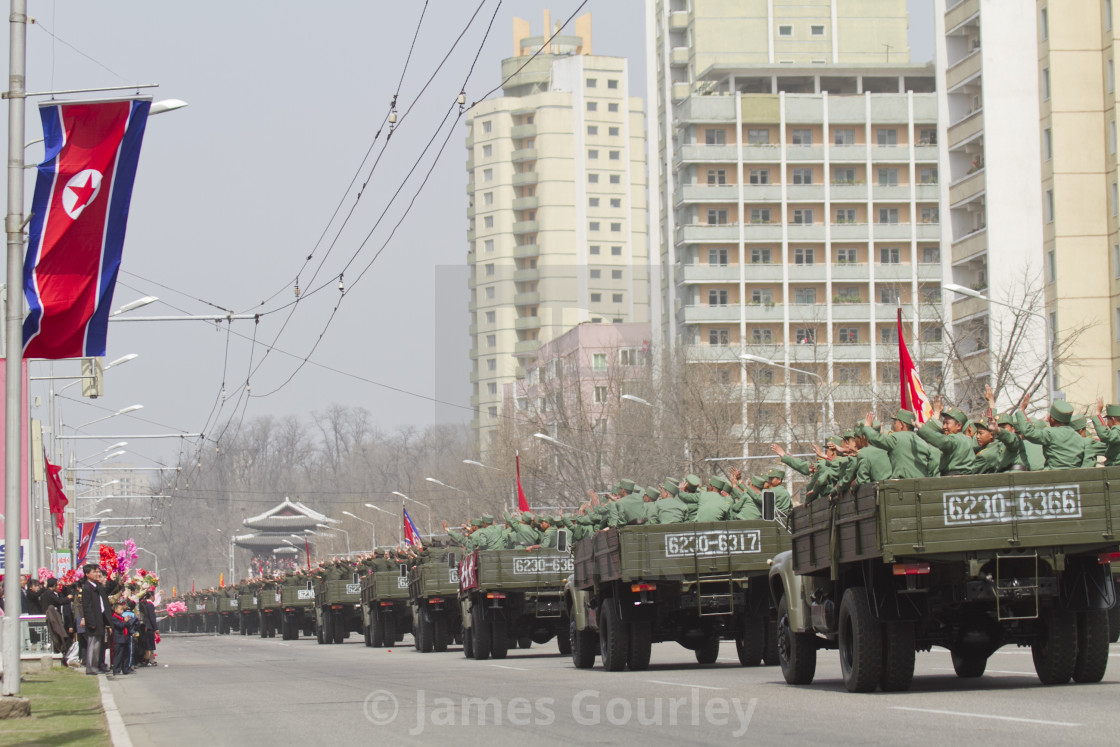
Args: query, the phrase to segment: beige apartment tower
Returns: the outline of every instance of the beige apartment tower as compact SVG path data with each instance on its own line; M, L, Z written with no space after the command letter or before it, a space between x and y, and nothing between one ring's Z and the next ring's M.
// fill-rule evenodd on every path
M592 55L591 15L576 19L572 28L557 31L546 12L541 35L531 36L528 21L514 21L514 56L502 62L503 96L474 106L467 117L469 247L472 380L472 404L477 412L472 424L483 454L495 437L502 411L503 386L524 376L524 362L534 358L539 347L583 322L622 323L649 322L649 287L646 227L645 124L642 100L629 91L627 61L623 58Z
M647 26L651 72L648 98L657 115L650 134L651 222L659 255L653 278L654 334L665 351L710 364L727 380L741 382L745 450L758 455L771 440L803 442L822 438L820 402L826 400L828 428L850 427L872 402L898 406L898 310L901 306L905 337L930 389L937 389L942 375L942 321L937 97L933 67L909 65L906 6L904 0L803 2L687 0L649 0Z

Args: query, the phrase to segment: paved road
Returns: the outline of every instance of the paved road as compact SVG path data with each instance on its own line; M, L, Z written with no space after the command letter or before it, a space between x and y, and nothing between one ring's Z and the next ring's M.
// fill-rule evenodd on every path
M639 739L645 744L721 744L740 739L766 744L917 744L990 745L1015 740L1015 745L1116 744L1116 704L1120 698L1120 645L1111 647L1112 668L1102 684L1042 687L1035 676L1029 649L1003 649L991 658L987 675L967 683L954 676L948 652L919 653L914 687L908 693L856 695L845 692L835 651L822 652L813 686L787 687L778 668L744 669L737 664L733 644L725 643L715 666L698 667L691 653L672 643L655 644L652 664L647 672L580 671L555 653L555 643L512 652L504 661L479 662L465 659L457 646L444 654L419 654L409 646L370 650L354 635L345 645L320 646L310 639L288 642L253 637L165 635L158 657L164 666L113 679L110 686L133 742L138 745L260 745L350 743L391 739L394 745L427 744L459 738L461 744L518 745L619 743Z

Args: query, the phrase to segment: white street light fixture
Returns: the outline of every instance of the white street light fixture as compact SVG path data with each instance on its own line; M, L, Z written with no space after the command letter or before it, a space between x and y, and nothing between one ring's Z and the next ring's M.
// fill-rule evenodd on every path
M146 306L159 300L159 298L154 296L146 296L125 304L109 315L114 316Z
M342 514L350 517L363 523L369 524L371 527L371 551L375 551L377 546L376 541L376 527L375 523L357 516L349 511L342 511Z
M650 407L654 407L654 405L648 401L642 398L632 395L628 394L624 394L620 396L621 399L630 401Z
M333 527L320 523L315 526L331 531L344 533L347 547L347 556L348 558L352 556L348 532L342 529Z
M139 354L131 353L116 359L105 365L102 370L107 370L115 366L121 365L137 358Z
M103 421L113 417L136 411L142 409L144 406L140 404L136 404L117 411L108 415L83 424L78 426L70 426L76 430L79 430L95 423Z
M425 480L445 488L466 494L467 514L468 518L472 515L470 498L470 494L468 492L453 486L448 485L432 477L426 477Z
M165 99L151 103L149 110L149 117L183 108L189 105L187 102L177 99Z
M428 505L411 498L408 496L398 491L392 491L392 494L400 497L404 500L410 501L418 505L427 509L428 517L428 533L429 537L433 536L431 518L431 509ZM402 503L402 510L403 508L403 501ZM403 523L403 517L402 519L402 525Z
M463 459L462 463L487 469L500 472L505 471L491 466L489 466L475 460L467 459Z

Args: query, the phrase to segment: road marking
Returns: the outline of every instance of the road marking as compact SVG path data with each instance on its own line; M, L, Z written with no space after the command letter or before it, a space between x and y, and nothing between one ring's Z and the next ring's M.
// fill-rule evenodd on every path
M723 661L739 662L740 660L736 657L718 657L718 660Z
M1032 671L1031 672L1021 671L1003 670L985 669L985 674L1002 674L1017 675L1034 676L1036 673ZM933 669L941 671L955 671L955 669L951 667L934 667Z
M288 647L290 646L290 644L278 642L276 642L276 646L277 645Z
M526 668L525 668L495 664L490 664L491 667L500 668L509 670L522 671L530 671Z
M725 688L673 682L653 680L646 680L646 682L650 683L666 685L680 687L701 689L719 691L725 690Z
M98 676L97 679L101 697L102 707L106 717L110 732L110 741L114 747L133 747L132 743L125 724L108 685L107 676Z
M1064 722L995 715L922 708L894 706L890 710L897 710L935 714L977 718L1056 726L1069 727L1080 727L1080 723Z

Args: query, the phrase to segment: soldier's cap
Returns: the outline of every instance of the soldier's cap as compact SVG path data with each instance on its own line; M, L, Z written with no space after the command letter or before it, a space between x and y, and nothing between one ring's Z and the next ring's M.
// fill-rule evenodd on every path
M694 474L688 474L685 479L686 483L692 488L698 488L701 483L700 478Z
M990 431L989 425L982 419L978 419L974 421L971 421L971 424L976 427L974 428L981 429L986 431Z
M1014 418L1010 412L999 414L997 418L997 424L1002 426L1003 425L1010 425L1014 426L1015 424Z
M481 523L486 524L492 524L494 520L494 516L491 514L484 514L481 518Z
M843 440L848 440L854 438L856 434L853 430L847 430L842 433Z
M785 470L775 468L768 473L768 477L771 479L777 478L783 480L785 476Z
M1105 413L1106 417L1111 417L1120 418L1120 404L1111 404L1106 406Z
M715 488L719 491L723 491L728 489L728 485L721 477L717 476L712 476L709 481L710 485Z
M950 408L942 412L942 417L949 417L955 420L964 427L968 420L967 416L958 408Z
M1079 431L1086 428L1088 423L1086 416L1083 415L1072 418L1070 424L1073 429Z
M482 519L475 518L470 521L470 525L474 527L481 527L482 523Z
M651 498L655 500L660 497L660 492L657 488L653 487L647 487L644 491L644 495Z
M826 442L837 446L841 445L842 439L838 436L829 436L826 440Z
M667 479L663 484L664 489L672 495L675 496L679 493L679 481L675 481L671 479Z
M762 489L765 484L766 479L759 475L755 475L750 478L750 484L756 488Z
M623 490L629 492L633 492L635 488L635 483L631 480L627 479L619 480L619 487Z
M914 423L914 413L904 408L900 408L895 415L895 419L913 427Z
M530 511L526 511L520 513L519 519L521 523L530 523L535 519L534 514Z
M1063 401L1057 401L1052 404L1049 413L1050 417L1058 423L1069 424L1073 416L1073 407L1069 402Z

